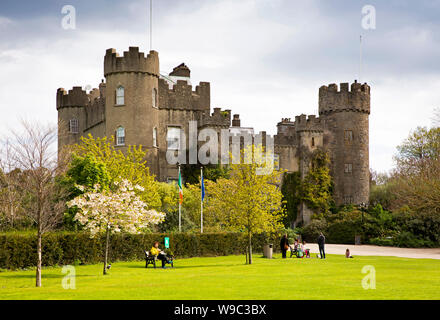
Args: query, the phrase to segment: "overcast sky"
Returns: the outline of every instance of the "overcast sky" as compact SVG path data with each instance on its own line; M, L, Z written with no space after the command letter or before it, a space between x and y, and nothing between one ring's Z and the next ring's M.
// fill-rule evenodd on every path
M159 52L161 72L166 74L183 61L190 67L193 86L200 81L211 81L211 106L229 109L240 114L243 126L249 126L275 134L276 124L283 117L318 113L318 87L331 83L352 82L359 77L359 35L363 37L363 61L361 79L371 85L370 147L370 167L381 172L392 169L394 149L416 126L430 126L434 107L440 106L440 1L383 0L379 1L335 0L153 0L153 49ZM19 118L55 123L57 118L55 103L57 87L69 89L73 86L96 87L103 77L103 57L107 48L115 48L121 54L131 46L139 46L142 52L149 50L149 0L39 1L1 0L0 12L0 135L19 124ZM365 30L362 26L362 7L372 4L376 10L376 29ZM76 29L62 28L62 7L70 4L76 8Z

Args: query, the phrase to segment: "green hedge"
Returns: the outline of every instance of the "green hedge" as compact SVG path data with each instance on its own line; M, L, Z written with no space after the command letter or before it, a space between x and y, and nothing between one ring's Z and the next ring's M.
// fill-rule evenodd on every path
M126 234L116 234L111 236L110 253L110 261L125 261L142 260L144 256L144 249L149 250L155 240L163 244L164 237L170 237L170 248L177 258L200 256L217 256L239 254L244 254L247 241L244 233L224 233L210 233L198 234L194 233L156 234L140 234L136 235ZM104 238L90 238L87 233L64 233L57 233L48 233L43 236L43 266L51 266L73 264L94 264L102 261ZM7 269L16 269L32 267L36 265L36 236L31 234L0 234L0 268ZM253 242L253 252L262 252L263 245L267 243L274 243L274 251L278 250L279 238L271 238L265 234L255 235Z

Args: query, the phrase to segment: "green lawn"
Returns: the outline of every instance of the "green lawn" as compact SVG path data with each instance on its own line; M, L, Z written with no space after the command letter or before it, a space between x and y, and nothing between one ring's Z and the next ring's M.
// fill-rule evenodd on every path
M144 268L144 262L125 262L113 263L109 275L103 277L100 265L76 266L76 289L65 290L62 286L63 275L60 268L44 268L43 273L43 288L34 288L34 271L0 272L0 299L182 299L440 299L440 260L385 257L357 257L350 259L330 254L326 260L312 259L290 259L282 260L278 254L271 261L255 254L253 265L244 265L245 256L212 257L183 259L175 261L175 268L162 269ZM373 265L376 271L376 289L364 290L360 282L365 275L361 271L365 265Z

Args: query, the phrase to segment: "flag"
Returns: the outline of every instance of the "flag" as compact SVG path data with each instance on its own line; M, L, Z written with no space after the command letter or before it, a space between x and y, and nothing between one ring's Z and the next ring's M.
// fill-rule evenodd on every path
M179 168L178 184L179 190L179 204L182 204L183 202L183 197L182 180L180 170L180 166Z
M203 172L201 169L201 199L202 203L204 201L205 193L204 181L203 176Z

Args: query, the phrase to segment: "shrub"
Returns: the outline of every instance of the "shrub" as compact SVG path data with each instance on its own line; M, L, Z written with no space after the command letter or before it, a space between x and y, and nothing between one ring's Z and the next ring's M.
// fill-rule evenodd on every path
M371 238L369 241L369 243L373 245L384 246L393 246L394 244L393 239L389 238Z
M326 237L327 235L327 223L325 220L321 219L316 219L311 221L308 225L300 229L302 237L302 239L308 242L316 242L321 231Z
M436 244L429 239L424 239L420 237L418 237L411 233L406 231L400 233L393 239L393 243L395 246L402 247L414 248L429 247L434 247L435 245Z
M201 256L220 256L244 253L247 241L244 233L219 232L221 233L150 233L131 235L133 234L117 234L111 236L110 251L110 261L131 261L144 259L144 250L150 250L155 240L163 243L165 237L170 237L170 249L177 258ZM101 262L103 258L103 239L99 237L90 238L88 233L80 232L59 232L44 234L42 239L43 251L43 266L51 266L73 264L77 265L84 264L93 264ZM36 235L29 233L22 234L12 233L0 234L0 268L7 269L18 269L36 266ZM253 247L256 252L262 252L263 244L274 243L274 250L278 251L279 236L264 234L258 234L253 237Z

